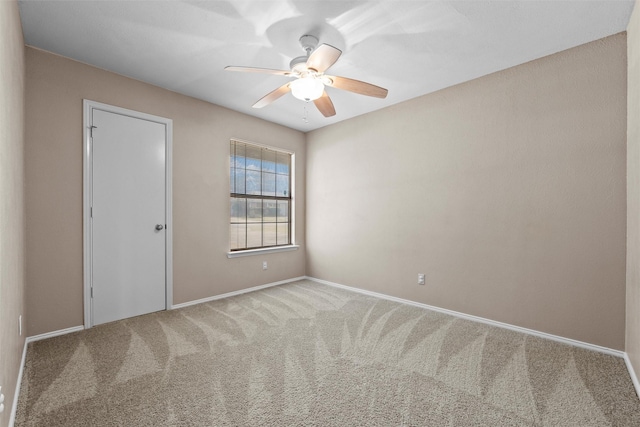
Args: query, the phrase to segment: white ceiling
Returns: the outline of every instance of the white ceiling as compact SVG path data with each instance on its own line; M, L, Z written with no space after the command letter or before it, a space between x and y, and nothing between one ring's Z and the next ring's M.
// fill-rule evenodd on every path
M608 0L396 1L244 0L212 1L43 1L22 0L19 4L26 43L73 59L302 131L315 129L607 36L626 30L634 0ZM287 69L291 58L304 55L297 40L304 34L310 34L344 51L339 60L327 73L365 81L389 89L389 96L384 100L328 88L337 113L334 117L324 118L312 104L307 104L288 94L263 109L250 108L258 99L288 81L289 77L224 71L226 65L235 65ZM303 121L306 106L308 122Z

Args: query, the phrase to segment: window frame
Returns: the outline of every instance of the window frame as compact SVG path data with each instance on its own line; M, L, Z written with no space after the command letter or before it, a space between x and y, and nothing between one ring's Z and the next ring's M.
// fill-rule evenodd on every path
M231 218L231 204L234 196L239 196L247 199L272 200L288 200L289 206L288 220L289 230L289 243L280 245L263 246L247 248L231 249L231 240L230 227L229 231L227 244L228 250L227 254L228 258L232 258L257 254L286 251L297 250L299 246L295 242L295 166L295 152L291 150L245 140L237 138L230 138L228 148L230 151L231 144L235 142L260 149L264 149L290 155L289 178L289 197L275 196L253 195L245 193L235 193L231 192L231 153L229 150L227 157L228 195L228 227L232 225Z

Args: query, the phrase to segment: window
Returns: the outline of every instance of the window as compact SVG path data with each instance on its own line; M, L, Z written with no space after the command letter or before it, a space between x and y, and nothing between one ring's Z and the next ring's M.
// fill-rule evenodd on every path
M292 245L291 224L292 203L291 186L292 154L248 143L232 140L230 144L230 250L234 251Z

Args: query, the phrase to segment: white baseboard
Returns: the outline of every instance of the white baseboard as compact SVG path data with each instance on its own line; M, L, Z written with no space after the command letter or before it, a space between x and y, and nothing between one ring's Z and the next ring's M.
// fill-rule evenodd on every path
M85 327L81 325L81 326L72 327L60 330L53 331L29 337L26 338L25 344L41 340L58 336L76 332L81 331L85 329Z
M205 298L200 299L183 303L172 305L171 309L177 309L189 306L198 304L217 300L239 295L251 292L296 281L306 279L306 276L302 276L294 278L283 280L240 290Z
M601 346L542 332L509 324L446 309L396 297L339 284L307 276L306 279L331 286L375 297L415 306L433 311L451 315L456 317L497 327L511 330L527 334L578 347L622 358L625 357L625 352Z
M184 303L173 305L170 309L176 309L206 302L222 299L292 282L305 279L342 289L396 302L406 304L476 322L482 323L531 335L574 346L622 358L624 359L637 394L640 398L640 383L626 352L608 348L530 329L471 315L466 314L388 295L361 289L307 276L302 276L294 278L253 287ZM27 347L29 343L53 337L80 331L85 329L84 326L77 326L29 337L25 341L8 427L14 427L19 395L26 357Z
M8 427L14 427L15 419L17 410L17 406L26 357L27 347L29 343L45 339L67 334L84 330L85 326L77 326L28 337L25 340L18 376L12 409L10 416ZM193 305L225 298L255 291L262 289L296 281L305 279L305 276L299 277L271 283L210 297L184 303L172 305L171 309L176 309Z
M26 357L27 347L29 343L45 339L67 334L84 330L84 326L73 327L28 337L25 340L22 357L19 370L14 399L8 427L14 427L17 406ZM255 291L266 288L305 279L305 275L294 278L257 286L241 290L205 298L180 304L172 305L170 309L176 309L202 303L221 299Z
M640 397L640 382L637 376L629 358L627 353L625 353L624 356L625 363L629 372L631 378L636 392L637 396Z
M27 348L29 343L53 337L67 334L79 331L84 330L84 326L75 326L77 327L66 328L66 329L54 331L26 338L24 344L23 349L15 391L8 427L14 427L19 396L26 358Z
M14 394L14 398L11 411L9 420L8 427L14 427L20 390L21 386L21 381L23 376L24 368L26 358L27 346L28 342L26 338L25 340L19 369L18 377L16 382L16 386Z

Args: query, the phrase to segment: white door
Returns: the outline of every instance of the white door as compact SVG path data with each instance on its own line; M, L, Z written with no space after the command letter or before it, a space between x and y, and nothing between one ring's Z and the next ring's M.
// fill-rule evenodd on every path
M167 151L166 124L93 108L90 113L91 204L90 208L91 234L91 324L95 325L165 309L167 308L166 275L167 224L166 209L166 155Z

